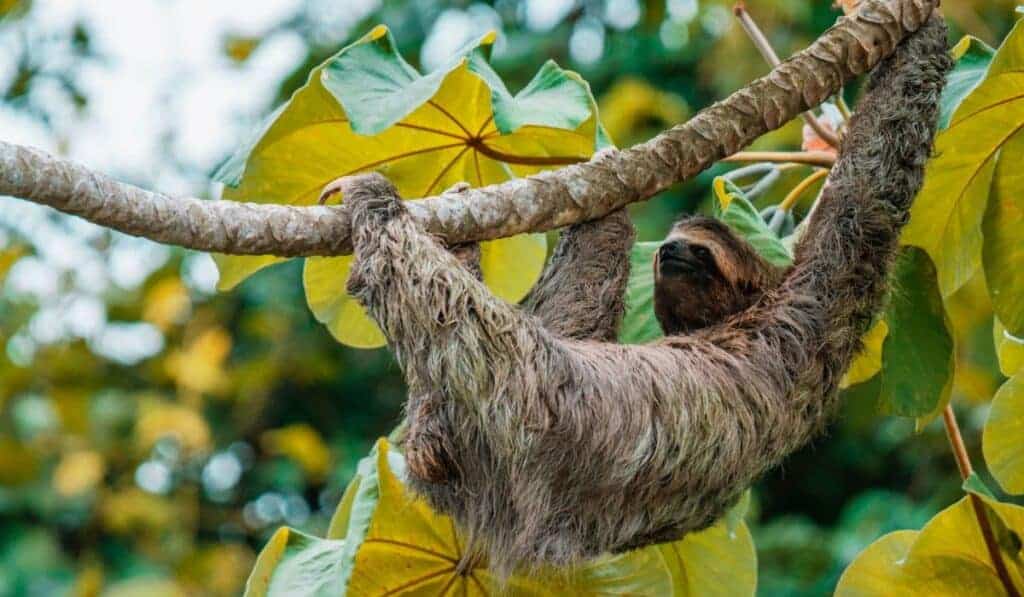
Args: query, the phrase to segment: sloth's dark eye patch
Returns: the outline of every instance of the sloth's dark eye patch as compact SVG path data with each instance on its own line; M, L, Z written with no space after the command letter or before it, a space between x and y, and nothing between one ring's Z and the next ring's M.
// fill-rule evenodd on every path
M712 255L709 249L701 245L691 245L691 251L694 256L707 263L712 260Z

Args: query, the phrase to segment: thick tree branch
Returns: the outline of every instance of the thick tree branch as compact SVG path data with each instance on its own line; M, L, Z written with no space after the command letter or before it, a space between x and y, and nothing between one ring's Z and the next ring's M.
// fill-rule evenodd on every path
M590 161L503 184L425 199L409 205L411 213L427 230L453 243L499 238L530 231L541 231L601 217L630 203L640 201L693 176L836 93L846 81L865 72L889 55L903 38L921 26L937 4L936 0L866 0L855 14L843 18L805 50L789 58L765 76L697 114L694 118L628 150L601 153ZM126 233L192 249L235 254L272 254L285 257L350 254L350 221L345 207L294 207L170 197L121 183L79 165L28 148L0 142L0 194L34 201Z

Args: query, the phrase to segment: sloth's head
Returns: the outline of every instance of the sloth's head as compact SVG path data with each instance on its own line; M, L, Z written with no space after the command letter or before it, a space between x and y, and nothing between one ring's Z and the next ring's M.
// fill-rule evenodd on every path
M654 305L655 313L666 335L683 334L720 322L732 315L749 307L767 290L776 284L780 271L762 258L749 243L736 235L724 224L714 219L702 216L690 216L676 223L654 256Z

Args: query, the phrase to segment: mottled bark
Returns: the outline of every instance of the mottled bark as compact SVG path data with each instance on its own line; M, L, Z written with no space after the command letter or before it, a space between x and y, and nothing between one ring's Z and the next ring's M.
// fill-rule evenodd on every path
M453 244L498 238L529 231L541 231L598 218L633 202L644 200L678 182L686 180L833 95L848 80L867 71L889 55L906 35L917 30L936 6L936 0L866 0L855 14L843 18L809 47L734 94L648 142L623 151L604 152L589 162L460 194L427 198L408 206L413 218L427 230ZM170 197L121 183L79 165L31 149L0 142L0 194L34 201L123 232L193 249L233 254L272 254L284 257L351 254L350 221L346 207L294 207Z

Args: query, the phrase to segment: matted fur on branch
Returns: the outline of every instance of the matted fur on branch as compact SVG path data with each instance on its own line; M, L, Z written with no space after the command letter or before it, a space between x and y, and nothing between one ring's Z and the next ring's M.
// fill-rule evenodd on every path
M545 564L566 565L597 555L683 537L716 521L752 482L822 430L837 403L837 384L860 346L860 338L882 306L899 236L931 150L939 98L950 63L944 22L936 15L875 70L809 227L796 248L794 264L750 306L719 321L641 347L615 344L614 333L622 314L632 230L624 213L567 230L540 285L521 310L496 298L436 240L415 225L389 182L377 174L348 179L344 200L351 205L356 259L348 287L383 329L410 385L409 432L404 441L412 489L455 520L470 544L469 554L482 551L497 572Z

